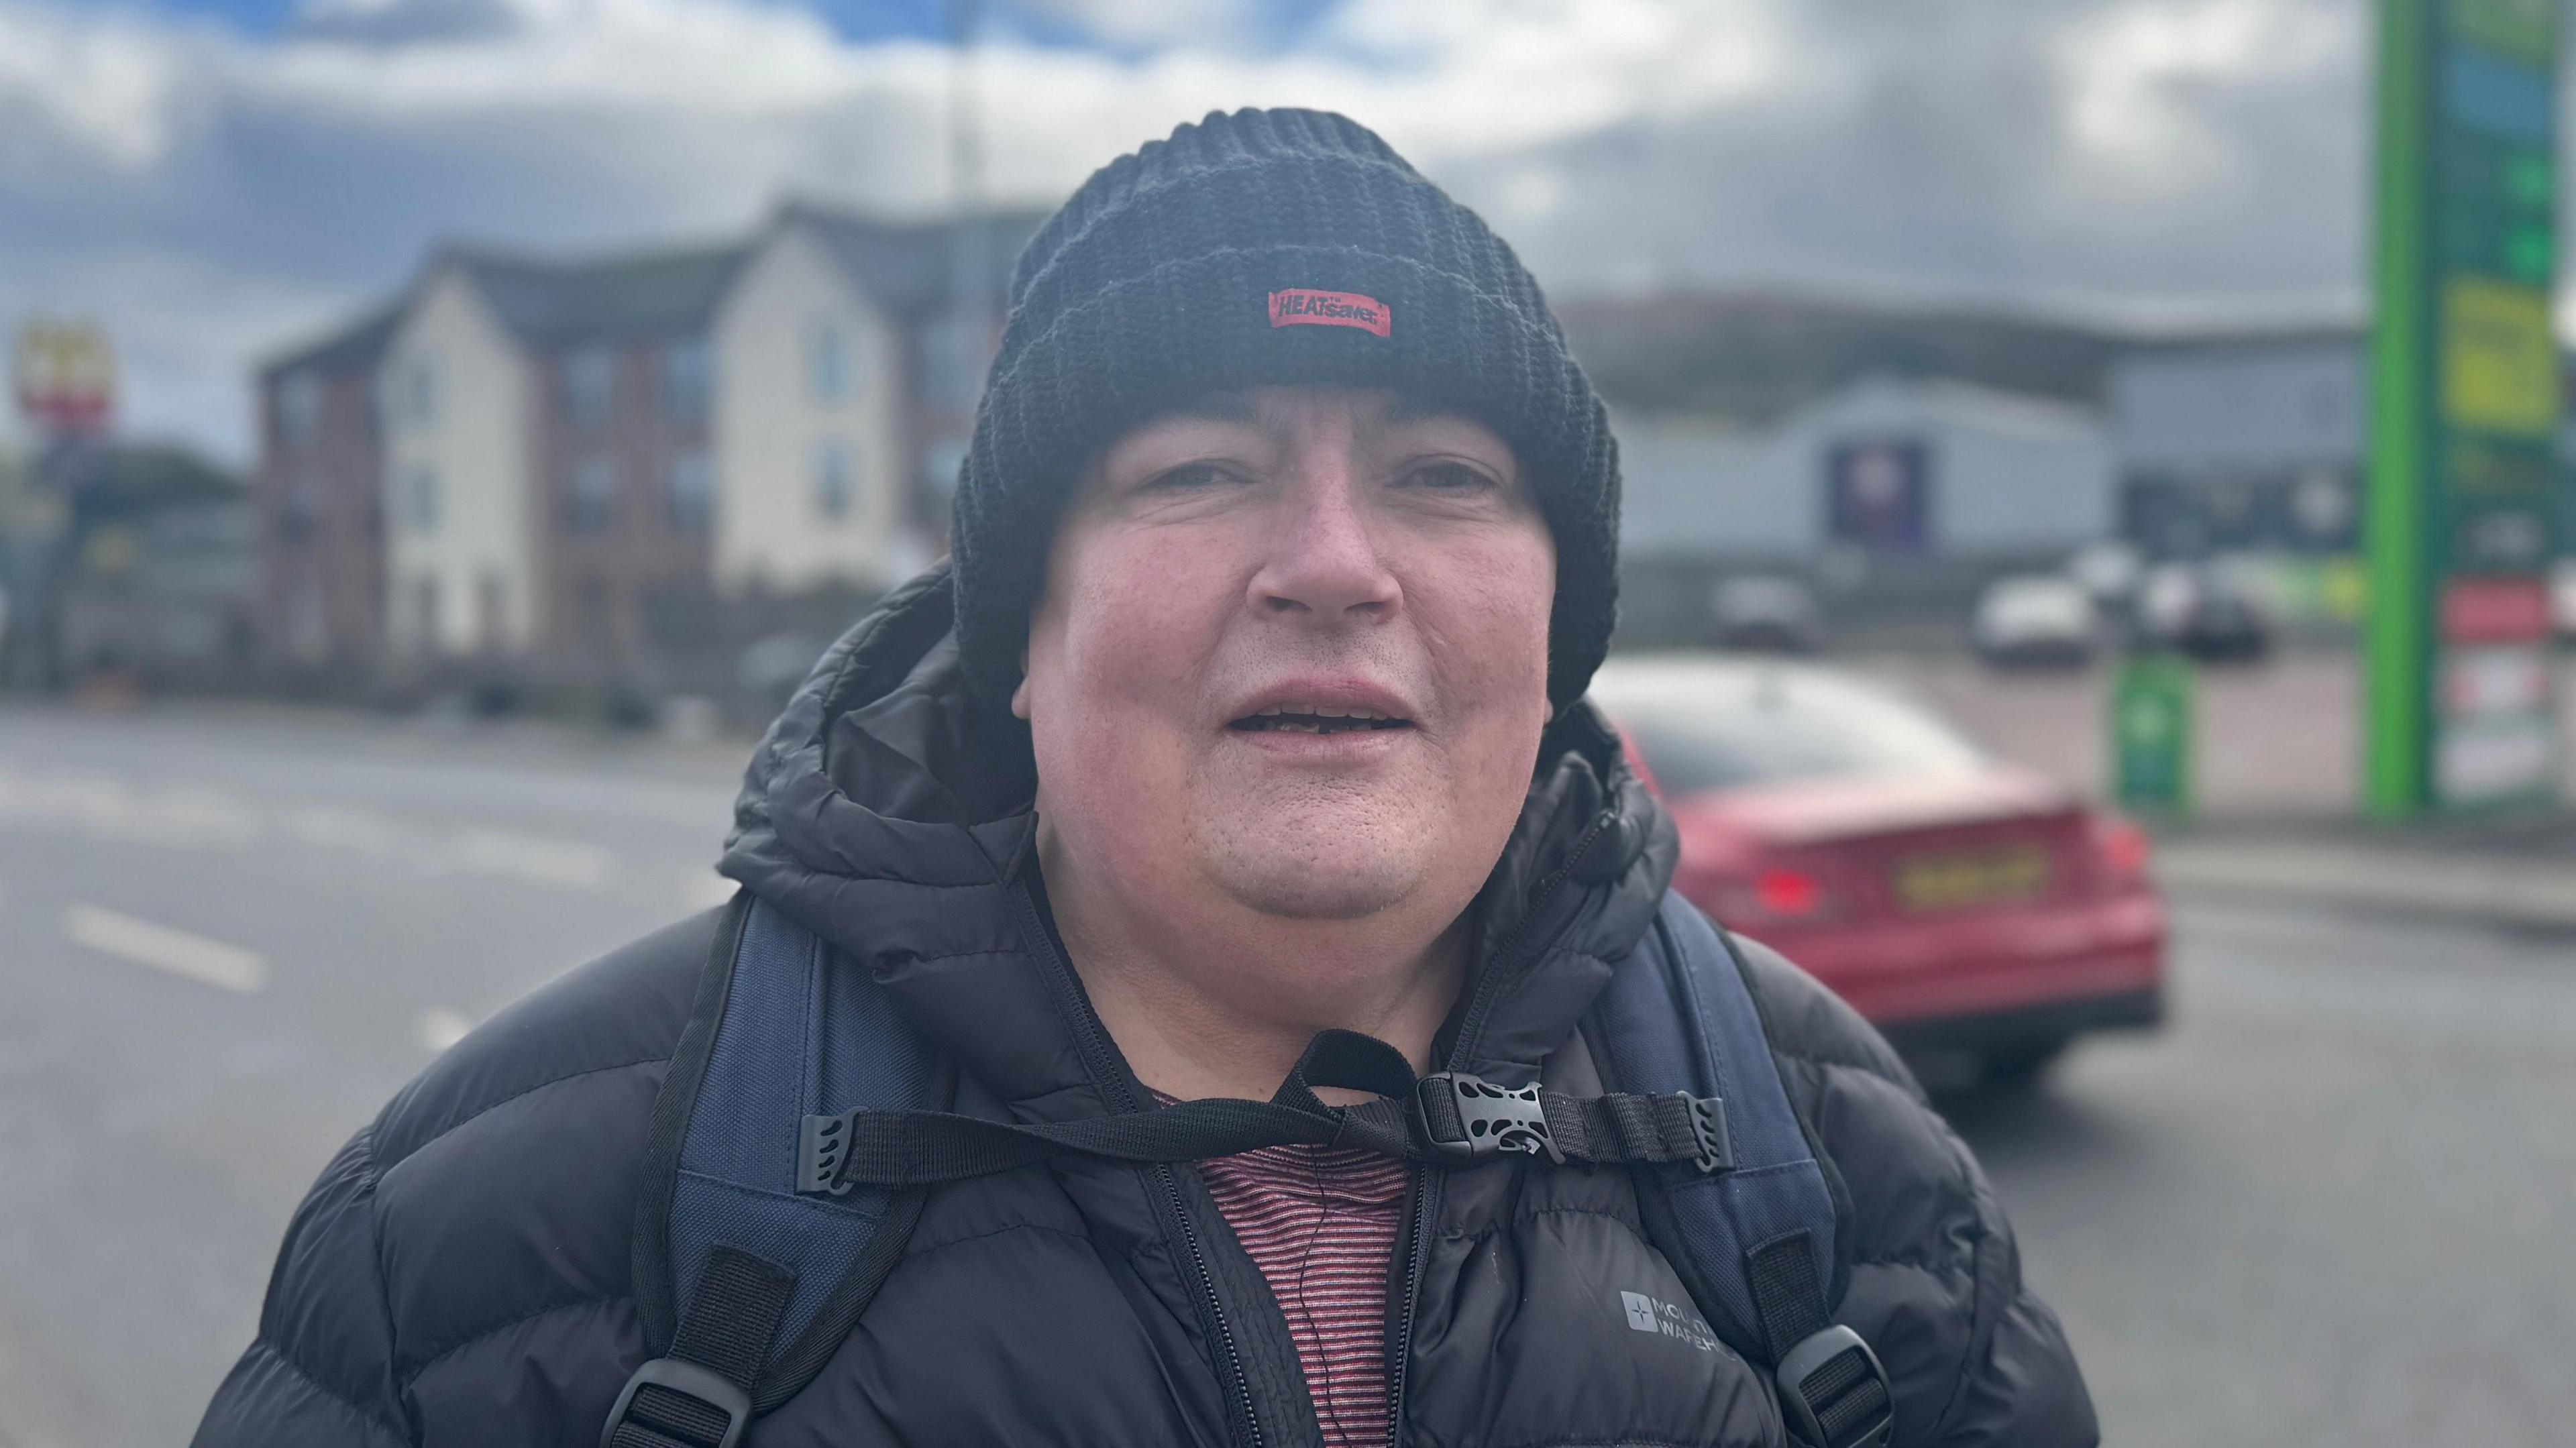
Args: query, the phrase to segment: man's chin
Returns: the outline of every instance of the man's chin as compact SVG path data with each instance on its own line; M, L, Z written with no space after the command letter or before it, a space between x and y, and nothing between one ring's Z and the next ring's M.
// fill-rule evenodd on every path
M1222 860L1211 871L1221 890L1248 909L1275 918L1318 921L1361 920L1404 904L1420 885L1421 871L1383 866L1319 868L1311 856L1301 854L1285 857Z

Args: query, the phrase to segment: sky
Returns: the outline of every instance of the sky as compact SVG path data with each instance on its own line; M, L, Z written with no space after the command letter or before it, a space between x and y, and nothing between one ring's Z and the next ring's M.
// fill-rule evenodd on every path
M250 368L404 287L432 246L453 239L568 252L743 234L786 196L913 215L958 201L947 131L962 73L986 153L984 200L1046 204L1110 158L1213 108L1292 103L1341 109L1372 126L1514 242L1553 296L1758 287L1904 301L1973 301L2144 322L2357 314L2362 291L2369 7L2358 0L987 0L971 67L959 67L940 0L0 0L0 329L34 313L97 320L118 348L128 433L192 441L233 462L250 452Z

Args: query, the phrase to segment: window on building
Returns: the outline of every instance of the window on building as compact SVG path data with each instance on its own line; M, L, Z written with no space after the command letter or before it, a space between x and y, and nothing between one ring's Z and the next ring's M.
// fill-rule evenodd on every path
M938 408L959 411L971 410L979 396L986 349L978 344L975 324L954 313L945 313L925 322L919 335L920 359L920 384L924 399Z
M926 495L943 503L954 496L960 479L960 471L968 447L963 439L946 437L927 442L922 453L923 479Z
M403 474L399 503L400 516L408 528L415 532L426 533L435 531L439 523L442 499L439 478L434 468L422 464Z
M853 499L852 458L847 444L838 440L826 440L816 445L812 463L815 510L822 518L836 521L848 517Z
M591 454L578 459L570 469L564 501L563 515L566 531L578 534L605 532L612 526L616 511L617 477L613 459L604 454Z
M322 379L311 370L299 370L287 375L280 383L277 395L277 421L280 445L287 448L301 448L311 445L318 435L323 395Z
M486 652L500 652L506 643L508 593L506 581L496 570L485 570L477 578L477 638L479 647Z
M320 492L313 483L299 482L290 485L284 490L277 513L277 528L280 541L290 544L302 543L311 537L318 527L321 513Z
M580 579L576 587L577 627L582 644L595 648L603 648L611 643L613 630L612 597L608 584L597 576Z
M439 400L439 376L435 356L421 355L410 359L398 373L395 413L407 426L423 430L436 424Z
M314 664L322 662L330 651L330 622L326 597L319 582L307 580L297 585L290 595L287 607L285 629L288 651L299 663Z
M703 338L691 338L675 342L664 349L661 356L661 389L662 409L667 416L676 420L693 421L703 417L707 410L711 385L711 364L709 348Z
M423 577L415 581L413 588L414 611L413 618L413 636L421 651L434 651L441 647L440 595L437 580L433 577Z
M807 340L807 376L809 399L819 406L835 406L846 402L851 395L854 379L849 343L846 332L836 321L818 318L809 329Z
M712 508L712 471L708 456L702 449L675 454L666 464L664 486L666 514L672 528L686 532L702 531L709 525Z
M616 361L614 353L604 346L588 346L575 349L566 355L562 364L566 415L577 424L603 423L610 415L614 399Z

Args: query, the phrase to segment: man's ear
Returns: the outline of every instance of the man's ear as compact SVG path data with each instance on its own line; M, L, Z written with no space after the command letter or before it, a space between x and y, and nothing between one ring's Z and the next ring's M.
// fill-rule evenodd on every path
M1010 705L1012 713L1023 721L1030 720L1028 661L1028 650L1024 647L1020 660L1022 677L1011 694Z

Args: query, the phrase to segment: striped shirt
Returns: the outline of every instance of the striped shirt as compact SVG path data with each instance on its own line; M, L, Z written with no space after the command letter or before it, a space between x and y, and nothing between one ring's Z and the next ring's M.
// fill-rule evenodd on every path
M1386 1352L1390 1276L1409 1183L1406 1163L1372 1152L1291 1145L1200 1161L1199 1168L1219 1210L1265 1278L1286 1317L1326 1448L1376 1448L1389 1442Z

